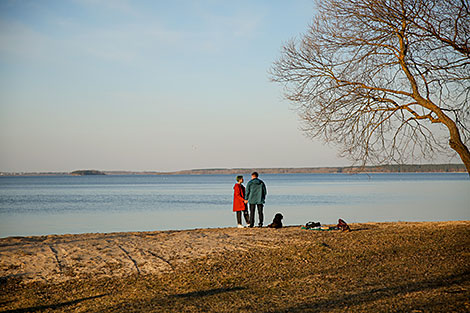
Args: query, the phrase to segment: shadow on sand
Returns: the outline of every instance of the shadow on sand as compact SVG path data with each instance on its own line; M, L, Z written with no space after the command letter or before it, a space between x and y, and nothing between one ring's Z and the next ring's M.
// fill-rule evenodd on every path
M296 312L327 311L341 308L345 308L359 303L372 302L382 299L414 292L418 292L445 287L447 288L458 285L470 282L470 271L465 271L465 272L444 277L399 285L391 287L379 288L375 288L364 292L347 295L336 295L327 299L322 299L318 301L310 303L304 303L294 306L278 310L273 312L279 313L284 312Z
M33 312L40 311L48 309L53 309L53 310L62 308L70 305L74 305L87 300L91 300L103 297L109 294L103 294L101 295L93 296L65 302L54 304L46 305L42 305L33 307L16 309L4 311L0 312L7 313L16 313L29 312Z
M208 296L222 293L231 292L247 289L244 287L233 287L231 288L220 288L207 290L192 292L172 295L172 297L179 298L192 298Z

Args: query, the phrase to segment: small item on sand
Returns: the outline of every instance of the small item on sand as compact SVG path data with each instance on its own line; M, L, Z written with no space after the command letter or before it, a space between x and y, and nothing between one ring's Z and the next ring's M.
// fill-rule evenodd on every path
M268 225L268 228L281 228L283 227L282 223L283 215L281 213L277 213L274 218L272 223Z
M321 223L319 222L309 222L304 225L306 226L302 226L302 229L312 229L321 228Z
M351 231L350 227L349 226L343 219L339 219L338 221L337 228L342 230L343 231Z
M306 225L306 227L311 228L317 227L321 227L321 223L319 222L308 222Z
M302 226L301 229L314 230L320 231L324 231L339 230L339 228L335 226L322 226L320 222L309 222L305 224L307 225Z

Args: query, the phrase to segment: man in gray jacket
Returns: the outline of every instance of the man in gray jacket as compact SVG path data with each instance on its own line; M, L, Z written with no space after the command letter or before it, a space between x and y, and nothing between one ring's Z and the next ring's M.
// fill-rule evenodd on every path
M258 227L263 227L263 209L267 192L266 186L263 181L258 178L258 173L253 171L252 176L252 180L249 181L246 188L245 202L249 202L250 214L250 227L254 227L255 215L255 208L258 207L258 212L259 222Z

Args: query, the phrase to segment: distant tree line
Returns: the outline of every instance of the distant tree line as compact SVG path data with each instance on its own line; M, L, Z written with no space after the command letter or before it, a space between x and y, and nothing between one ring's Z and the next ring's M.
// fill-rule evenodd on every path
M96 170L77 170L70 173L72 175L82 176L87 175L107 175L104 172Z

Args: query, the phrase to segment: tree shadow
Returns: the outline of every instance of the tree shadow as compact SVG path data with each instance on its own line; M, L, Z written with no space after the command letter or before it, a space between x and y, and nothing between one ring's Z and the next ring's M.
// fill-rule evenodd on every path
M46 305L42 305L33 307L16 309L15 309L3 311L0 312L7 313L17 313L30 312L34 312L49 309L59 309L68 306L80 303L87 300L91 300L103 297L109 294L101 294L103 295L98 295L79 299L65 302L61 303Z
M362 292L348 295L340 294L336 294L325 299L310 303L304 303L294 306L278 310L273 312L279 313L282 312L302 312L314 310L315 311L330 311L334 309L347 307L361 303L372 302L383 299L414 292L420 292L444 287L448 287L459 284L470 282L470 271L466 271L461 273L433 279L393 286L391 287L375 288Z
M186 293L172 295L171 297L178 298L195 298L213 295L222 293L231 292L247 289L244 287L233 287L231 288L219 288L200 291L198 291Z
M372 228L362 227L360 228L351 228L350 232L362 231L366 230L370 230Z

